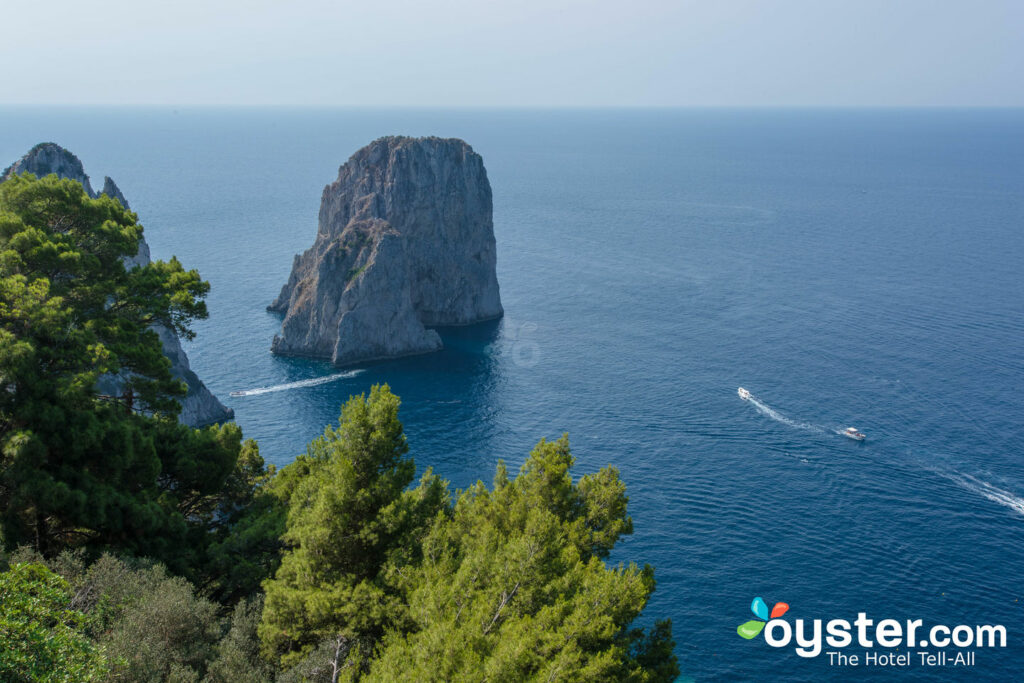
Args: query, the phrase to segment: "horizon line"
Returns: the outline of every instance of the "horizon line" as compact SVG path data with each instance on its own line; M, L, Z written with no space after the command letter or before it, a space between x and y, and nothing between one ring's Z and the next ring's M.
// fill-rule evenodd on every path
M965 109L1012 110L1024 109L1024 104L689 104L669 105L647 104L536 104L532 105L512 104L454 104L450 105L418 104L320 104L252 103L72 103L0 102L0 108L29 108L164 109L301 109L342 110L502 110L544 111L561 110L961 110Z

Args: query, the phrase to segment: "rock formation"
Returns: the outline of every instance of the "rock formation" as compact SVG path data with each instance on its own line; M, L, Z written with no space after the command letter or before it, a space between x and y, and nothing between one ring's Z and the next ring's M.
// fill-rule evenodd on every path
M188 393L182 401L182 410L179 417L182 423L197 426L230 420L235 414L217 399L190 368L188 359L175 332L161 325L153 327L162 341L164 354L171 360L171 373L188 385ZM42 143L34 147L23 157L5 170L0 177L0 181L13 175L28 172L40 177L53 174L80 182L90 196L95 197L105 194L119 201L126 208L130 208L123 194L111 178L105 176L102 191L98 193L94 192L81 162L74 154L54 143ZM150 249L144 238L140 241L138 253L133 257L125 259L126 267L143 266L150 262ZM100 382L99 390L103 393L113 394L120 393L118 377L103 377Z
M271 343L274 353L326 358L338 365L439 350L442 340L429 326L463 325L500 317L503 313L496 275L496 251L493 227L491 190L481 157L459 139L385 137L359 150L340 168L337 180L323 189L316 240L311 248L294 259L291 275L278 297L267 309L285 314L281 332Z

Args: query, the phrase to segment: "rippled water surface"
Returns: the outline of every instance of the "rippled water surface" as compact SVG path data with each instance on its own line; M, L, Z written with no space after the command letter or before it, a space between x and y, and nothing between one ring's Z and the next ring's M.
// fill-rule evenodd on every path
M95 183L112 175L140 215L155 258L177 256L211 282L210 315L188 350L193 366L273 463L286 464L336 415L346 397L386 380L403 399L403 417L418 466L432 466L458 488L490 476L499 457L518 466L536 440L569 431L581 473L613 463L628 485L636 533L621 544L612 560L648 562L657 568L658 587L646 617L672 617L685 678L726 681L747 678L817 680L852 673L735 635L754 595L791 604L790 618L923 618L927 624L1006 624L1010 636L1007 650L980 650L974 670L909 669L873 672L899 681L935 675L1007 681L1020 672L1024 646L1024 398L1024 112L1014 111L607 111L47 110L0 110L0 166L43 139L58 142L81 156ZM280 320L264 310L287 277L293 255L312 244L321 190L352 151L383 134L458 136L483 155L494 191L499 277L507 316L498 323L441 331L447 348L438 354L376 364L341 375L324 363L273 357L267 349ZM836 434L851 423L869 435L859 444ZM756 401L739 400L737 386L751 389Z

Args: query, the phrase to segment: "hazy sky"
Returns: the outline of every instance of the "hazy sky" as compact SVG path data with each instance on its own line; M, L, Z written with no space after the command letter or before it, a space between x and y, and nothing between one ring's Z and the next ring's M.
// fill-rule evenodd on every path
M778 0L757 2L740 0L502 0L297 0L285 2L227 0L119 1L13 0L0 9L0 103L127 104L230 104L460 106L921 105L1024 105L1024 0Z

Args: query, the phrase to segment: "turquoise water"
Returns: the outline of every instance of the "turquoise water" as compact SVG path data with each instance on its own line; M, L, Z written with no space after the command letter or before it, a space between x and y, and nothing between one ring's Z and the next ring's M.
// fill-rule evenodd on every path
M614 463L629 487L636 531L612 557L655 564L659 584L646 615L672 618L683 673L697 680L773 679L816 680L868 673L899 680L933 677L1004 680L1020 670L1024 633L1024 400L1020 391L1024 374L1024 111L856 111L437 111L0 109L0 166L14 160L38 141L54 140L78 154L95 181L112 175L141 217L155 258L176 255L211 281L210 316L187 349L194 367L272 463L287 464L332 419L347 396L386 380L403 399L403 417L418 466L432 466L456 486L490 478L499 457L517 466L537 440L569 431L581 474ZM312 244L321 190L352 151L383 134L458 136L482 154L493 186L499 275L507 318L492 324L441 331L447 347L442 353L371 365L328 382L229 398L230 391L269 388L337 373L323 363L273 357L268 347L280 319L264 310L287 277L293 255ZM1005 624L1008 648L979 650L973 669L928 669L918 664L896 671L852 671L736 636L755 596L792 605L787 618L922 618L926 624ZM850 423L869 435L863 444L835 434ZM753 391L757 403L739 400L737 385Z

